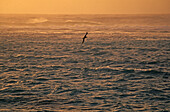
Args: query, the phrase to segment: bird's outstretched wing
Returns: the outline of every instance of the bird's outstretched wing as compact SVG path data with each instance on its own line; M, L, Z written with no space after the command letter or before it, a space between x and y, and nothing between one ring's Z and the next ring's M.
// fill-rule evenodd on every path
M85 40L85 39L84 37L82 43L83 44Z
M86 37L87 39L86 35L89 33L87 31L83 39L82 44L84 43L85 39Z

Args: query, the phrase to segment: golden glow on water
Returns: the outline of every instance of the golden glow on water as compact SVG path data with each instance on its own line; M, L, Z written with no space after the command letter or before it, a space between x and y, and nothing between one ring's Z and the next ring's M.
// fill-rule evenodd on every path
M88 111L92 112L103 111L109 112L118 111L124 112L145 111L168 111L169 91L169 72L170 74L169 64L170 24L170 15L104 15L38 15L14 14L10 15L6 14L0 14L0 58L0 97L0 111L48 111L75 112ZM88 38L82 46L81 42L84 35L87 30L89 33Z
M168 0L1 0L0 3L0 13L26 13L53 14L121 14L136 13L134 14L149 13L170 13L170 9L169 5L170 1Z

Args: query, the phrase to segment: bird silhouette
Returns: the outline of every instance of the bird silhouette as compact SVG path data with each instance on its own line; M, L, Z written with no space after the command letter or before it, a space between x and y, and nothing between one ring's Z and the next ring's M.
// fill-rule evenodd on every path
M85 36L83 38L82 45L85 41L85 40L87 37L88 32L86 32Z

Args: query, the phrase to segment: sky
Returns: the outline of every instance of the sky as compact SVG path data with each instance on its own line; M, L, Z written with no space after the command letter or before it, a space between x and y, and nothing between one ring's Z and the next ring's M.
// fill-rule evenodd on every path
M3 13L12 14L161 14L170 13L170 0L0 0L0 13L5 14Z

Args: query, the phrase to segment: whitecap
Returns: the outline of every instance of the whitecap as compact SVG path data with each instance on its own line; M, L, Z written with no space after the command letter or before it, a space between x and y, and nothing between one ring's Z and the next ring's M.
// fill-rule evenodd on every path
M36 18L28 20L28 23L43 23L48 21L48 19L44 18Z

